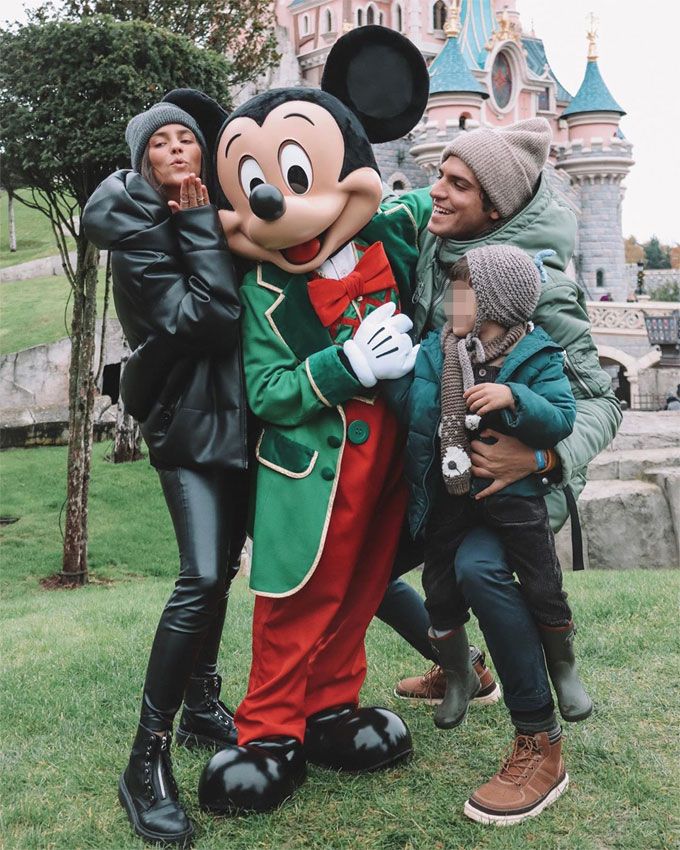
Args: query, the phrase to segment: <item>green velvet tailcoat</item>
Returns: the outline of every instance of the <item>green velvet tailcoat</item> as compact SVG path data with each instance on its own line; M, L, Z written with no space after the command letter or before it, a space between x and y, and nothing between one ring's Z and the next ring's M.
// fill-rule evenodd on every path
M344 402L357 397L372 403L363 387L342 363L340 350L316 315L307 293L308 275L293 275L267 263L258 265L246 275L240 292L244 311L244 364L248 401L254 413L261 419L265 427L256 451L258 462L253 532L254 544L250 586L258 594L280 598L297 592L311 576L322 553L330 519L347 432ZM406 202L397 201L384 205L353 241L359 249L382 240L398 287L403 312L410 312L415 270L419 252L419 238L431 215L429 197L415 194Z

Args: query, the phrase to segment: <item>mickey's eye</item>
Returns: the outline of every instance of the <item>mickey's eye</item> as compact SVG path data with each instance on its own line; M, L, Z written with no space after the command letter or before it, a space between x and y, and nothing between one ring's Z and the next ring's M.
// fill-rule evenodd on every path
M241 162L239 170L240 181L245 195L249 198L253 190L259 185L266 183L264 174L258 162L253 157L245 157Z
M311 163L307 155L300 145L289 141L281 147L279 155L280 166L284 179L291 190L297 194L305 194L312 185L312 168Z

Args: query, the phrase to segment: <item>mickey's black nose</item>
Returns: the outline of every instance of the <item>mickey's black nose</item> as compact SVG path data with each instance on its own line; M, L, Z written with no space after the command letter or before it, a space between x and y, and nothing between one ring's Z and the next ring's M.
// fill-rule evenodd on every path
M249 201L252 212L259 218L268 221L274 221L281 217L285 211L285 199L279 189L272 185L264 183L259 185L251 192Z

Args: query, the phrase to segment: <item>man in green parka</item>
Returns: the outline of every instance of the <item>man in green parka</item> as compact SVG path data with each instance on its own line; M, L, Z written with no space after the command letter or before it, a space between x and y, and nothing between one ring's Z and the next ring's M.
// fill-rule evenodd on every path
M493 244L513 244L533 256L538 250L553 249L556 253L545 260L546 280L533 318L565 352L565 368L576 402L577 416L572 434L552 448L552 471L543 475L552 486L546 497L552 529L557 532L568 516L567 489L576 498L585 485L587 465L614 437L622 417L607 374L602 370L592 337L583 293L566 272L574 247L576 223L574 214L555 197L542 170L547 160L551 137L550 124L544 119L531 119L499 130L485 128L461 134L444 149L437 182L430 188L401 196L400 201L407 204L429 194L433 203L431 218L420 234L420 250L413 301L415 341L445 322L442 303L449 285L449 269L470 249ZM479 820L513 823L538 813L550 803L541 793L538 778L547 765L541 756L540 735L555 726L554 707L548 682L540 638L498 540L488 531L472 530L458 551L455 561L456 578L479 621L504 689L504 698L517 733L513 754L494 778L491 800L486 792ZM472 474L494 480L484 493L489 496L532 473L538 472L535 446L526 446L514 437L487 430L481 436L495 439L495 443L472 442ZM428 618L421 599L399 578L394 579L377 614L406 637L425 656L433 660L427 641ZM442 698L446 681L437 666L429 674L400 681L395 695L412 700L434 702ZM410 552L396 559L394 577L422 560ZM563 647L568 656L572 646Z

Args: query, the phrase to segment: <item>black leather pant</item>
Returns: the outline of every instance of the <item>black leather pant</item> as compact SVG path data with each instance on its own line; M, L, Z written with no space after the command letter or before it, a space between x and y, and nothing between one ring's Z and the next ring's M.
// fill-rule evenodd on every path
M153 731L168 731L182 702L190 676L214 676L226 611L230 583L238 568L238 559L245 539L246 485L245 473L217 471L199 472L183 468L157 470L171 516L180 553L180 573L172 593L161 616L152 647L145 681L141 713L141 724Z

